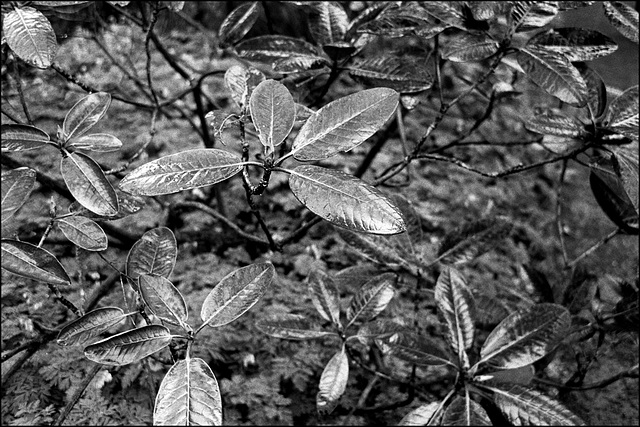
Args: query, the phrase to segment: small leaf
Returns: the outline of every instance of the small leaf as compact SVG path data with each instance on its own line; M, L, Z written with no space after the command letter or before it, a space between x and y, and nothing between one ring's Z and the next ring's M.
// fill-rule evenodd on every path
M405 226L402 217L397 209L380 191L361 180L343 172L331 170L317 166L303 165L292 170L289 180L290 187L296 198L312 212L337 226L361 232L377 234L395 234L405 231Z
M171 335L169 330L163 326L157 325L149 325L118 334L97 342L89 346L84 349L84 354L88 359L98 363L115 366L120 366L132 363L140 360L168 346L171 341Z
M411 93L426 90L431 88L433 84L433 78L425 67L423 58L404 56L395 56L385 55L383 56L357 60L353 65L349 65L349 73L355 79L365 82L367 85L377 87L385 87L393 89L400 93Z
M384 352L412 364L420 366L436 366L447 365L457 367L449 359L446 352L433 340L429 337L418 335L412 332L407 331L394 334L389 337L380 340Z
M300 54L305 55L317 55L318 53L315 47L311 44L300 39L296 38L278 35L266 35L244 40L235 46L238 55L248 60L266 63L270 64L279 59L286 58Z
M142 236L131 248L128 254L126 262L126 274L133 280L132 285L137 290L137 280L140 275L145 274L155 274L163 277L168 278L172 271L175 265L177 256L177 243L174 234L169 228L163 227L158 227L145 232Z
M3 16L3 33L6 40L7 44L18 57L27 63L41 69L47 69L51 64L56 55L57 49L56 35L48 19L39 11L31 7L26 7L16 7Z
M635 43L639 43L639 12L623 2L616 1L612 2L607 1L603 3L605 15L613 26L624 36Z
M530 131L546 135L564 136L565 137L576 138L586 132L584 125L575 118L550 110L546 110L541 113L527 119L524 123L525 127Z
M316 398L317 410L322 415L329 415L335 408L340 398L346 389L349 373L349 364L344 344L341 350L332 357L323 371L320 379L319 388Z
M107 249L108 245L108 240L106 234L98 224L85 217L75 215L57 219L56 223L66 238L76 245L88 251L101 251Z
M312 11L308 14L309 30L316 43L320 45L324 45L343 40L348 24L348 17L340 3L332 1L316 2L310 4Z
M352 298L349 306L347 310L347 328L357 321L362 322L366 322L371 320L386 308L388 304L395 294L394 285L397 279L397 275L393 273L386 273L375 277L364 284Z
M452 402L448 406L443 416L442 425L449 426L489 426L493 425L490 420L487 413L480 405L471 399L467 392L464 396L456 396Z
M109 134L100 133L98 134L83 135L70 141L66 146L68 148L80 149L98 152L110 152L119 150L122 146L122 142L116 137Z
M34 187L36 180L36 171L27 167L22 167L10 170L2 170L1 181L1 221L4 222L11 218L20 207L25 203Z
M218 34L218 36L222 45L231 45L236 43L244 37L250 30L258 19L259 13L259 2L252 2L243 4L237 7L225 18L220 27Z
M338 289L331 277L321 270L315 269L309 274L308 281L308 286L313 305L321 316L326 320L341 328L340 317L340 295Z
M225 85L231 93L231 97L241 109L246 106L248 107L250 97L253 91L265 78L264 74L260 71L253 67L247 67L240 65L234 65L226 71L224 79Z
M77 138L84 134L98 122L104 115L110 106L111 100L111 94L104 92L96 92L80 99L71 109L67 114L63 123L63 136L65 141L69 141L72 138Z
M202 305L201 318L206 325L216 327L228 324L242 315L258 302L275 278L275 267L269 263L261 263L259 264L252 264L234 271L225 276L209 294Z
M426 426L437 425L435 415L441 405L437 402L432 402L428 404L424 404L414 409L402 418L398 425L401 426Z
M141 274L138 278L138 285L141 297L152 313L161 319L169 322L184 325L188 317L187 306L180 292L169 280L162 276L155 274Z
M508 218L502 217L477 220L464 225L449 233L445 236L438 251L438 260L444 264L462 264L472 260L477 257L492 249L502 240L510 235L513 227L512 221Z
M57 338L57 344L65 346L84 345L94 338L117 324L127 316L119 307L105 307L96 309L73 321L62 328Z
M45 146L50 139L48 134L42 130L33 126L18 124L11 125L1 125L1 148L2 152L13 152L37 149Z
M98 164L90 157L81 153L71 153L67 156L62 158L60 168L62 176L69 190L75 199L84 207L97 214L110 217L116 215L119 209L117 196L113 187Z
M272 152L284 141L291 131L295 120L295 105L292 95L286 87L277 81L269 79L262 82L253 90L250 100L251 112L251 118L258 132L261 143Z
M465 33L452 39L443 50L442 55L443 58L453 62L471 62L483 60L490 57L498 51L499 43L488 36L483 34L481 35Z
M571 62L588 61L608 55L617 50L618 46L613 40L597 31L588 29L578 28L555 28L543 33L536 35L527 42L528 46L534 45L545 49L549 51L562 54Z
M2 239L1 244L2 251L1 264L2 268L12 273L38 281L49 283L55 285L70 285L70 279L63 267L53 254L44 249L28 243L15 240L6 239Z
M181 191L215 184L230 178L241 170L244 164L236 154L218 149L193 149L165 156L145 164L135 169L122 179L119 186L123 191L136 195L154 196L175 193Z
M218 383L209 365L203 360L199 358L191 358L187 355L186 359L177 361L169 370L161 382L155 401L153 420L153 426L194 425L212 425L217 426L222 425L222 403Z
M259 320L256 324L256 328L262 332L273 337L294 340L304 340L320 338L328 336L338 336L335 332L321 330L319 325L312 322L303 315L293 314L288 314L273 315L268 318Z

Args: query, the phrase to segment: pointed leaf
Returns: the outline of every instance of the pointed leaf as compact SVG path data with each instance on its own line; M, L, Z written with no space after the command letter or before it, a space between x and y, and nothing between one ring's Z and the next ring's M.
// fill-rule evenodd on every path
M88 251L101 251L107 249L108 245L108 240L106 234L99 225L90 219L82 216L75 215L57 219L56 223L66 238L76 245Z
M16 7L3 16L3 33L8 45L15 54L21 59L29 64L41 69L47 69L55 57L58 48L55 33L48 19L39 11L31 7Z
M465 33L452 39L443 50L442 57L453 62L468 62L479 61L488 58L497 52L500 44L488 36L483 34L481 35Z
M386 273L375 277L364 284L352 298L349 306L347 310L347 328L357 321L362 322L366 322L372 319L385 309L388 304L395 294L394 285L397 279L397 275L393 273Z
M104 92L96 92L80 99L71 109L67 114L63 123L63 133L65 141L79 137L84 134L98 122L104 115L110 106L111 100L111 94Z
M187 306L180 292L169 280L162 276L155 274L141 274L138 279L138 284L141 297L152 313L161 319L169 322L184 325L188 317Z
M285 74L294 73L298 73L309 70L324 69L329 73L329 67L331 64L325 57L314 55L305 55L299 54L297 55L278 59L272 64L272 68L275 72Z
M535 305L528 309L516 311L502 321L491 333L487 338L481 350L481 360L477 363L483 363L487 362L492 366L503 369L512 369L531 364L543 357L553 349L562 338L566 335L571 322L569 312L560 305L548 303L543 303Z
M72 202L69 206L68 211L71 213L75 213L86 217L93 220L116 220L138 212L145 206L145 201L143 196L135 196L114 188L118 202L118 212L116 215L107 217L107 216L97 214L88 210L76 201Z
M313 305L321 316L326 320L331 322L336 326L341 327L340 318L340 297L338 289L330 276L321 270L313 269L308 278L308 286L311 296Z
M311 44L300 39L296 38L278 35L266 35L244 40L235 46L238 55L248 60L272 64L271 63L278 59L285 58L299 54L308 55L317 55L318 53L315 47Z
M253 67L246 67L242 65L234 65L226 71L224 79L225 85L231 93L231 96L236 103L241 109L249 105L249 100L253 91L265 78L264 74L260 71Z
M628 234L638 234L639 228L638 212L625 189L622 181L614 172L600 169L592 168L589 179L590 185L595 198L601 208L611 221Z
M404 233L388 236L358 233L343 229L337 227L337 232L344 241L358 251L364 257L374 262L388 267L397 266L402 266L409 269L418 262L413 255L409 252L412 248L406 244L406 239L403 239Z
M151 196L169 194L210 185L226 180L240 171L244 164L236 154L218 149L193 149L162 157L139 167L131 172L120 182L119 187L124 191L136 195L142 195Z
M398 425L401 426L427 426L436 425L434 416L441 405L437 402L430 402L432 403L422 405L414 409L402 418Z
M326 415L332 412L337 405L339 399L346 389L349 373L349 364L344 344L341 350L332 357L323 371L320 379L319 388L316 398L317 410L322 415Z
M96 309L73 321L62 328L57 338L57 343L64 346L83 345L87 344L91 339L110 329L127 316L119 307L105 307Z
M639 182L639 169L638 140L633 143L628 145L613 148L613 165L616 172L622 183L623 188L634 207L636 212L640 212L639 207L639 192L638 188Z
M217 426L222 425L222 403L218 383L209 365L203 360L199 358L188 358L176 362L169 370L163 379L157 394L154 407L153 426L194 425L210 425Z
M2 268L15 274L35 280L57 285L70 285L70 279L63 267L53 254L44 249L28 243L15 240L5 239L1 239L1 245L2 251L1 264Z
M551 110L544 110L541 114L537 114L533 117L528 118L524 123L525 126L528 130L546 135L564 136L565 137L576 138L586 132L584 125L574 118Z
M595 118L600 117L605 111L607 100L607 96L606 87L600 75L594 70L590 68L584 63L578 63L576 66L585 81L588 91L588 103Z
M126 275L132 279L130 282L135 289L137 289L137 280L140 275L145 274L154 274L168 278L172 271L175 265L177 256L177 243L174 234L169 228L163 227L158 227L145 232L141 238L132 246L128 254L126 262Z
M119 209L117 196L113 187L98 164L90 157L81 153L71 153L67 156L62 158L60 168L62 176L69 190L75 199L84 207L97 214L105 216L113 216L117 214Z
M431 88L433 84L433 78L424 65L424 59L415 57L386 55L379 57L373 57L356 61L353 65L349 65L349 72L351 76L358 80L364 81L368 85L378 87L385 87L393 89L400 93L409 93L423 91Z
M468 392L463 396L456 396L454 400L449 404L443 416L442 425L449 426L489 426L493 425L490 420L485 410L477 403L469 398Z
M608 55L616 51L618 46L613 40L597 31L588 29L578 28L556 28L537 35L530 39L527 43L528 46L534 45L538 47L542 47L549 51L562 54L571 62L588 61Z
M513 28L515 28L520 31L524 31L545 26L547 24L552 20L553 20L558 12L558 2L542 1L519 1L514 3L511 13L512 23Z
M110 152L119 150L122 146L122 142L116 137L109 134L99 133L97 134L83 135L70 141L66 146L68 148L80 149L99 152Z
M398 94L395 90L387 88L374 88L355 93L331 102L322 108L313 116L308 119L300 130L293 143L291 151L296 159L304 161L326 159L338 153L351 150L366 140L382 127L395 111L398 104Z
M377 234L395 234L405 231L405 226L401 214L397 209L380 191L357 178L342 172L311 165L307 166L303 165L292 170L289 180L290 187L296 198L312 212L337 226L361 232Z
M14 124L10 125L1 125L1 148L2 152L11 152L31 150L45 146L50 139L48 134L42 130L33 126L18 124Z
M311 3L312 11L308 14L309 30L313 38L318 45L324 45L343 40L348 24L348 16L340 3L332 1L325 1L321 2Z
M85 357L95 362L115 366L120 366L132 363L140 360L168 346L171 341L171 335L169 330L163 326L157 325L149 325L118 334L97 342L85 348L84 353Z
M25 203L34 187L36 179L36 171L27 167L22 167L10 170L2 170L1 181L1 221L4 222L13 216L18 209Z
M238 318L259 301L275 278L275 267L269 263L259 263L240 268L226 275L209 294L202 305L201 318L205 324L214 327L225 325Z
M635 43L639 43L639 12L623 2L616 1L614 2L605 1L603 5L606 16L612 25L624 36Z
M446 352L434 341L429 337L418 335L412 332L399 332L379 341L382 345L384 352L407 362L421 366L436 366L447 365L457 367L449 359Z
M219 29L218 36L222 45L231 45L236 43L244 37L250 30L258 19L259 13L259 2L252 2L243 4L235 8L224 20Z
M304 340L320 338L328 336L337 336L336 332L321 330L319 325L311 321L302 315L286 313L288 314L273 315L265 319L259 320L255 326L262 332L273 337L294 340Z
M269 79L262 82L253 90L250 100L251 112L251 117L254 124L259 133L259 137L262 144L273 152L275 147L281 144L292 130L295 119L295 105L292 95L286 87L277 81Z
M438 252L438 260L444 264L462 264L472 260L477 257L494 248L503 239L510 235L513 227L512 221L508 218L502 217L477 220L464 225L446 235L442 242Z
M638 139L639 113L639 109L638 105L639 99L639 86L637 85L629 88L613 100L602 123L614 131L622 133L626 135L627 131L636 140Z

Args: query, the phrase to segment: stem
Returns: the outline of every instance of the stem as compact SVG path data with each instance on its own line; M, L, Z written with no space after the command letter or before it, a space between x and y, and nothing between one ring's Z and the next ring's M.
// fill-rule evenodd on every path
M151 4L153 9L150 23L147 32L145 39L145 50L147 58L146 66L146 70L147 82L156 108L158 108L159 102L158 97L153 87L151 72L151 63L152 61L150 49L150 42L151 34L157 21L158 17L159 9L158 4L159 3L155 2Z
M29 111L24 95L21 78L19 70L17 61L13 63L14 80L15 79L20 101L25 115L29 124L33 126L34 122L32 117Z
M534 381L561 389L576 390L587 390L605 387L623 378L639 378L638 370L640 365L636 364L636 365L628 369L603 380L581 386L567 386L553 381L540 378L534 378Z
M562 163L562 167L556 194L556 224L559 236L564 265L567 266L568 262L568 258L565 244L564 235L564 225L563 227L561 212L562 214L562 191L568 162L565 158Z
M74 313L77 317L81 317L83 314L81 310L63 296L57 287L53 284L49 283L48 285L50 290L53 292L58 301L68 309Z
M614 237L622 232L621 228L617 228L605 236L600 240L593 245L572 261L566 265L567 268L571 268L575 266L579 262L583 259L588 256L600 247L605 244Z
M92 368L87 374L78 388L68 403L63 409L56 420L55 420L53 425L59 426L63 424L66 418L78 401L90 383L97 374L103 367L99 364L95 364Z

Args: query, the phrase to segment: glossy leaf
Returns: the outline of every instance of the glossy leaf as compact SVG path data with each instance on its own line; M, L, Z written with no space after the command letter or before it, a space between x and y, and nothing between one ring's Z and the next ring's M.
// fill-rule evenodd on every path
M219 183L231 177L240 171L244 164L236 154L218 149L194 149L162 157L138 167L122 179L119 186L122 190L132 194L151 196L169 194Z
M1 221L4 222L11 218L20 207L25 203L34 187L36 180L36 171L27 167L21 167L16 169L6 170L2 170L1 181Z
M347 328L356 322L366 322L371 320L385 309L395 294L394 285L397 279L396 273L386 273L375 277L364 284L352 298L346 314L348 323Z
M533 363L548 354L567 333L571 322L569 312L560 305L548 303L540 303L528 309L516 311L503 320L490 334L485 341L481 351L481 360L477 363L488 363L495 368L504 369L514 369Z
M326 320L331 322L336 326L341 327L340 318L340 294L332 278L324 272L315 268L310 273L308 277L308 286L313 305L321 316Z
M636 85L627 89L612 101L603 122L611 130L627 135L633 139L638 140L639 112L638 104L640 95L638 86Z
M353 65L349 65L349 73L354 79L365 82L368 85L376 87L385 87L393 89L400 93L409 93L423 91L431 88L433 84L433 78L429 73L422 60L416 57L383 55L385 56L375 57L357 60Z
M71 109L67 114L63 123L63 133L65 141L82 136L102 118L110 106L111 100L111 94L104 92L96 92L80 99Z
M443 58L453 62L468 62L479 61L488 58L497 52L500 44L488 36L466 33L457 36L448 43L443 50L442 55Z
M50 139L48 134L42 130L34 126L18 124L14 124L10 125L1 125L1 148L2 152L11 152L31 150L43 147Z
M346 389L349 373L349 364L344 344L342 349L332 357L324 369L321 376L319 386L319 391L316 397L316 404L318 412L322 415L327 415L335 409L340 398Z
M308 70L325 69L328 73L329 71L330 62L324 57L316 55L305 55L299 54L297 55L279 59L272 63L272 67L275 72L284 74L304 72Z
M546 110L541 113L528 118L524 123L525 127L530 131L539 133L545 135L551 135L576 138L586 132L584 125L574 118L551 110Z
M466 392L464 396L456 396L452 402L448 406L444 413L442 421L442 425L449 426L489 426L493 425L490 420L486 412L481 405L472 400Z
M588 61L608 55L616 51L618 46L613 40L597 31L588 29L578 28L555 28L535 36L528 41L529 46L534 45L563 55L571 62Z
M337 336L336 332L321 330L319 325L313 322L302 315L286 313L288 314L273 315L265 319L262 319L256 322L256 328L262 332L273 337L294 340L304 340L320 338L330 336Z
M270 64L279 59L297 55L298 54L317 55L317 50L313 45L300 39L296 38L279 35L266 35L244 40L235 46L238 55L248 60L262 62Z
M525 385L529 385L533 379L536 371L532 365L527 365L519 368L497 371L486 374L486 380L490 380L493 382L498 382Z
M203 360L199 358L190 358L187 355L187 359L180 360L173 365L162 380L155 401L153 420L153 425L158 426L191 425L209 425L218 426L222 425L222 402L218 383L209 365Z
M91 339L110 329L127 316L122 309L115 307L106 307L94 310L82 316L63 327L57 338L57 343L64 346L83 345L87 344Z
M250 100L251 116L253 123L258 131L260 140L263 145L273 152L276 146L280 145L284 141L291 131L295 120L295 104L292 95L286 87L277 81L269 79L262 82L253 90Z
M218 34L221 44L226 45L230 45L234 44L243 38L251 29L259 17L259 2L249 2L241 5L237 7L225 18L220 27Z
M128 254L126 262L126 273L134 282L130 282L134 288L137 288L137 280L140 275L145 274L153 274L168 278L172 271L175 265L177 256L177 243L174 234L169 228L163 227L158 227L145 232L142 236L131 248Z
M409 251L413 248L406 244L406 239L401 238L405 233L388 236L384 235L364 234L350 231L345 229L337 228L338 234L346 243L354 248L364 257L378 264L384 265L388 267L397 266L402 266L410 269L412 265L418 264L417 260Z
M117 196L113 187L98 164L90 157L81 153L72 153L62 158L60 168L62 176L69 190L75 199L85 208L97 214L110 217L116 215L119 209Z
M398 105L398 94L395 90L387 88L375 88L358 92L336 100L326 105L306 121L300 130L293 143L291 151L296 159L305 161L326 159L338 153L351 150L366 140L382 127L395 111Z
M161 319L169 322L184 325L188 317L187 306L180 292L169 280L162 276L155 274L141 274L138 278L138 285L141 297L152 313Z
M412 410L401 419L398 425L401 426L428 426L437 425L435 416L440 406L439 402L432 402L428 404L424 404Z
M512 26L520 31L524 31L545 26L547 24L552 20L553 20L558 12L558 2L544 1L518 1L520 2L515 2L511 12Z
M639 43L639 12L623 2L616 1L614 2L605 1L603 4L605 15L613 26L624 36L635 43Z
M380 191L354 176L342 172L311 165L303 165L292 170L289 179L290 188L297 199L311 211L322 218L340 227L372 234L395 234L405 231L405 226L402 217L397 209Z
M241 109L249 105L249 100L253 91L259 84L265 80L264 74L260 71L253 67L247 67L240 65L233 65L225 73L224 81L227 88L231 93L231 97Z
M636 213L640 212L639 207L639 192L638 188L639 182L639 167L638 142L637 139L634 143L627 145L613 148L613 163L614 169L621 181L625 192L635 209Z
M18 57L27 63L41 69L46 69L50 66L56 55L57 49L56 35L48 19L39 11L31 7L15 7L3 16L3 33L6 40L7 44Z
M425 10L434 20L462 29L466 29L464 12L463 11L462 4L453 2L424 2L420 4Z
M598 118L604 113L607 102L607 94L606 87L602 78L596 71L588 67L586 64L578 63L576 66L585 81L588 91L588 105L593 113L593 117Z
M275 278L275 267L269 263L259 263L240 268L226 275L209 294L202 305L201 318L206 325L216 327L228 324L248 311L264 294Z
M116 137L109 134L100 133L98 134L90 134L81 136L70 141L66 146L69 148L80 149L98 152L110 152L119 150L122 146L122 142Z
M113 220L120 219L132 214L139 212L145 205L145 201L143 196L135 196L114 188L118 202L118 212L116 215L107 217L107 216L97 214L88 210L76 201L73 202L69 205L68 212L78 214L94 220Z
M169 330L163 326L157 325L151 325L123 332L92 344L84 349L84 354L88 359L98 363L115 366L120 366L136 362L168 346L171 341L171 335Z
M107 249L108 245L108 240L106 235L102 228L95 222L88 218L81 216L75 215L57 219L56 223L66 238L79 247L89 251L101 251Z
M321 2L311 3L312 11L308 14L309 30L316 43L320 45L324 45L339 41L344 38L348 25L348 16L340 3L332 1L325 1Z
M509 218L501 217L487 219L483 219L471 222L460 227L447 234L443 240L437 253L439 261L444 264L451 264L456 265L468 262L494 248L503 239L507 238L511 233L513 226L512 222Z
M2 268L12 273L38 281L49 283L55 285L70 285L70 279L63 267L53 254L46 250L29 243L7 239L2 239L1 244L2 251L1 262Z
M621 179L616 176L613 171L609 171L592 168L589 178L590 185L595 198L601 208L611 221L628 234L638 234L639 230L638 212L635 208L624 187Z
M494 327L510 314L510 311L507 305L499 298L489 296L484 293L480 293L473 298L476 302L476 323L485 327Z
M410 2L399 6L393 4L382 11L373 19L360 25L357 29L357 33L366 33L389 37L395 37L418 36L427 39L433 37L452 25L444 21L437 23L433 16L428 13L425 8L414 2Z
M448 365L454 367L456 366L449 359L446 352L434 341L428 337L415 334L407 331L394 334L389 337L380 340L384 352L407 362L421 366L435 366Z

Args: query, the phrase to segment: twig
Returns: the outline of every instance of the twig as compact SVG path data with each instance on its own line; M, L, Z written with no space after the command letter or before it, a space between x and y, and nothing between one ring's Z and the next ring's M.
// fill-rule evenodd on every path
M145 50L147 58L146 69L147 83L155 105L157 109L159 105L159 100L157 95L153 87L151 72L151 64L152 60L150 48L150 41L153 30L158 18L159 8L157 1L151 5L153 9L150 23L145 38Z
M76 307L73 303L68 300L63 296L58 288L54 284L48 283L49 288L61 304L71 311L78 317L82 317L82 311Z
M280 240L278 243L281 247L289 243L294 242L298 240L304 236L310 228L322 221L321 217L316 216L309 221L303 223L300 227L295 230L289 235Z
M605 236L600 240L593 245L572 261L566 264L566 268L571 268L575 266L579 262L583 259L588 256L600 247L605 244L614 237L622 232L621 228L617 228Z
M20 101L25 115L29 124L33 126L34 122L27 105L22 86L22 83L17 61L13 63L13 67L14 79L15 79Z
M559 236L564 265L567 266L568 262L568 258L565 244L564 235L564 226L562 222L562 191L564 183L568 161L566 158L562 163L562 167L556 191L556 208L555 212L556 216L556 224Z
M605 387L623 378L639 378L639 374L638 372L639 366L637 363L635 366L603 380L580 386L569 386L555 382L556 381L547 380L540 378L534 378L534 381L561 389L576 390L587 390Z
M361 178L370 166L377 155L388 140L398 128L398 121L400 118L400 114L381 132L379 132L374 135L375 141L354 173L354 176Z
M58 426L62 425L66 418L78 401L86 389L93 379L97 374L103 367L103 366L99 364L95 364L92 368L86 375L79 387L76 390L76 391L67 404L63 409L53 424Z

